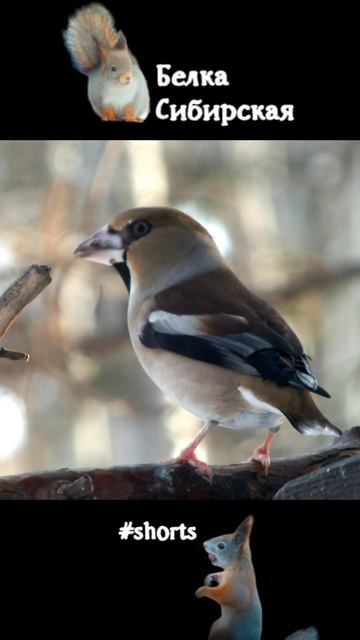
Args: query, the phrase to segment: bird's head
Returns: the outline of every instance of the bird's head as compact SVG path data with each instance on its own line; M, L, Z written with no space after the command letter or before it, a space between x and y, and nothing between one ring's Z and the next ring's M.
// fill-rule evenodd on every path
M215 267L222 259L211 236L206 229L188 215L174 209L163 207L146 207L128 210L115 217L112 221L99 229L76 248L74 255L115 267L125 279L124 274L126 269L133 284L139 289L144 290L164 287Z

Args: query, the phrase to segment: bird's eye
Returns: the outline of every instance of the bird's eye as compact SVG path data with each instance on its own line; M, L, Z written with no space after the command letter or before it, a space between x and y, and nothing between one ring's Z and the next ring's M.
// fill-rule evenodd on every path
M117 70L117 67L113 65L111 67L111 71L114 72L118 71Z
M225 549L225 544L224 542L220 542L219 544L218 542L218 548L221 550Z
M139 238L147 234L151 229L151 224L145 220L139 220L134 223L132 227L133 234L135 238Z

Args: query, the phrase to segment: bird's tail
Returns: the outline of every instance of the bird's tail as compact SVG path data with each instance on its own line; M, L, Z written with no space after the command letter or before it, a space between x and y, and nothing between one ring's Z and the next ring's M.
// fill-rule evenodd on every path
M296 430L303 434L316 436L320 434L338 436L342 436L342 431L328 420L319 410L316 406L309 392L305 391L301 408L294 411L290 410L283 411L284 414L289 421Z

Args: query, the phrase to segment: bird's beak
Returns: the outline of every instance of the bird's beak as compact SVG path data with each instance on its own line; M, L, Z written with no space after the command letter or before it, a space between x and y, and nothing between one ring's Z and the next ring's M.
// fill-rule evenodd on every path
M112 265L125 260L124 255L126 247L124 245L121 233L113 231L108 225L104 225L91 236L85 240L75 249L74 254L75 256L84 258L91 261L108 265Z

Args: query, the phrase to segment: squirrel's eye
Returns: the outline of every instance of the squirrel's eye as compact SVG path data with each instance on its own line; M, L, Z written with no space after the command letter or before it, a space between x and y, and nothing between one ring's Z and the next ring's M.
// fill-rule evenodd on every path
M132 228L134 236L138 238L147 234L151 229L151 224L145 220L141 220L134 223Z
M223 550L225 547L225 543L221 542L218 544L218 548L221 550Z
M111 66L111 70L112 72L116 72L117 71L117 67L115 66Z

